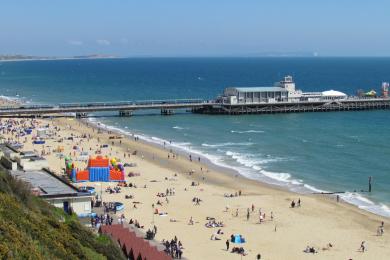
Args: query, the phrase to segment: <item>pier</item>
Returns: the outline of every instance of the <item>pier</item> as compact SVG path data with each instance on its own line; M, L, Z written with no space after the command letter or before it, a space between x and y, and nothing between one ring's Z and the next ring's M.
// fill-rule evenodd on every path
M278 101L272 102L242 103L235 104L225 103L218 100L186 99L168 100L124 102L110 102L70 103L54 105L24 105L8 107L0 107L0 117L25 116L43 116L47 115L75 113L75 117L88 117L90 113L99 112L116 112L120 116L126 117L131 116L137 111L144 110L159 110L161 115L174 115L176 110L185 109L194 113L203 114L226 115L259 114L293 113L314 112L349 111L389 109L390 109L390 98L364 98L350 97L342 100L314 101L305 101L283 102Z
M286 102L256 103L234 104L226 104L222 103L216 104L206 104L201 107L192 109L194 113L209 114L224 114L231 115L254 114L264 114L287 113L318 112L346 111L390 109L390 99L386 98L348 98L348 99L333 101L308 101Z
M8 107L0 107L0 117L19 116L34 116L60 114L75 113L76 117L87 117L90 113L115 111L121 116L132 116L135 111L144 110L160 110L162 115L170 115L174 114L174 111L178 109L194 109L199 108L206 104L213 104L201 99L176 99L174 100L155 100L133 101L105 102L75 103L66 103L54 105L24 105Z

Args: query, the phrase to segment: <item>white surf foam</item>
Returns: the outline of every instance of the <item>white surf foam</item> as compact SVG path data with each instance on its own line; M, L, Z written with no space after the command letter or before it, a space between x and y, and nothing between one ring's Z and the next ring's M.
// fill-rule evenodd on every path
M134 135L147 142L163 146L165 141L166 146L176 148L180 151L189 154L196 155L200 157L206 158L213 164L222 167L233 169L245 177L266 182L272 184L286 187L291 190L299 193L316 192L320 193L328 191L319 189L311 185L303 183L302 180L295 179L288 173L268 171L264 169L264 165L271 162L275 162L286 159L282 158L275 158L268 156L262 158L249 154L243 154L232 151L226 151L224 156L206 153L203 151L198 149L188 142L175 142L169 143L169 141L158 137L126 131L119 128L110 126L97 122L95 118L89 118L89 120L100 127L125 134L132 137ZM390 210L389 206L382 203L377 204L360 194L348 192L344 194L340 194L341 199L362 209L373 213L387 217L390 217ZM248 145L248 143L223 143L221 144L201 144L205 147L218 147L240 145ZM238 165L233 165L226 161L226 156L234 160ZM218 152L223 152L223 150L217 149Z
M245 134L246 133L264 133L264 131L260 130L251 130L241 131L231 130L231 133Z
M188 129L183 127L177 126L175 126L171 128L178 130L183 130Z
M249 146L254 144L255 143L247 142L237 143L229 142L225 142L227 143L211 144L203 143L202 146L207 147L217 147L234 146Z
M360 208L370 212L376 214L388 217L390 217L390 208L386 205L382 203L377 204L369 199L358 193L352 192L348 192L344 194L340 194L340 198L345 201L351 204L355 205Z

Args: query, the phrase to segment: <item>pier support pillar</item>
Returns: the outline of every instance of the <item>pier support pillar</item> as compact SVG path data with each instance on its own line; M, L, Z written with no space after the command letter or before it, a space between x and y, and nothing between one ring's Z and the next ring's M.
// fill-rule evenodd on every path
M133 115L133 111L131 110L119 110L119 116L122 117L129 117Z
M88 117L88 114L84 112L77 112L76 114L76 118L84 118Z
M368 191L371 192L372 190L372 176L369 176L368 183Z
M165 108L161 109L161 115L173 115L174 114L174 110L172 109L163 109Z

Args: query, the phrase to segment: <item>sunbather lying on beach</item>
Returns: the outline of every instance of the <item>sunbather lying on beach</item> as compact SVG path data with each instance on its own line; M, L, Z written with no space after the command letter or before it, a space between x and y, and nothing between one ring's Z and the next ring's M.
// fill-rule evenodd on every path
M312 254L317 253L318 253L314 247L307 246L305 250L303 251L306 253L314 253Z

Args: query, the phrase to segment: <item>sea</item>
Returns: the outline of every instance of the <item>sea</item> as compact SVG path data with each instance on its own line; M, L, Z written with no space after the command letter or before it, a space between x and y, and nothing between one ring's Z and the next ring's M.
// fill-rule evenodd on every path
M341 112L258 115L242 115L236 116L191 114L183 110L172 116L161 116L159 111L143 111L132 117L120 117L113 113L96 113L90 120L127 135L136 134L145 141L159 145L166 143L180 152L206 158L215 165L229 168L246 177L279 186L300 193L327 192L346 192L339 195L342 199L363 209L390 218L390 110ZM190 98L215 99L228 86L269 86L280 80L286 75L293 75L297 88L307 91L337 90L354 96L360 88L365 91L373 89L379 93L382 81L390 81L390 58L287 58L138 58L0 62L0 95L34 104L48 104L82 102L126 101ZM367 193L369 176L372 176L372 193Z

